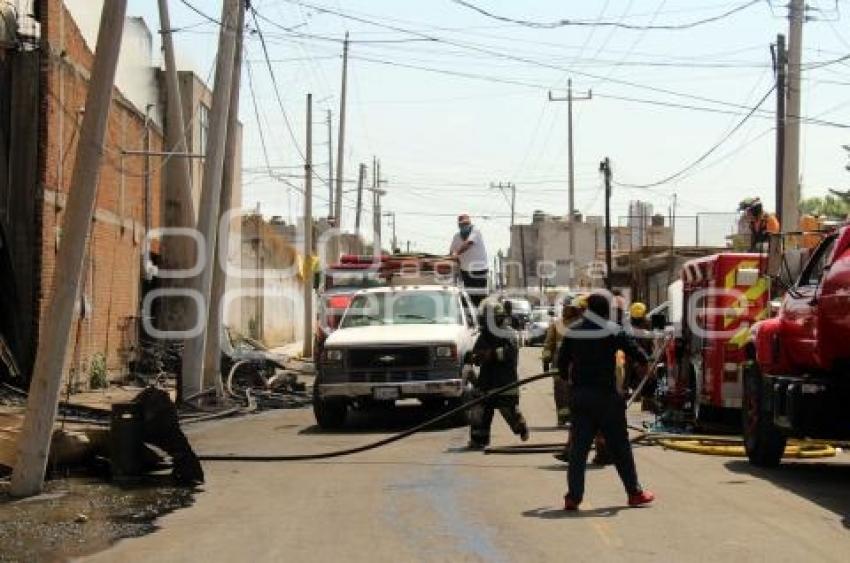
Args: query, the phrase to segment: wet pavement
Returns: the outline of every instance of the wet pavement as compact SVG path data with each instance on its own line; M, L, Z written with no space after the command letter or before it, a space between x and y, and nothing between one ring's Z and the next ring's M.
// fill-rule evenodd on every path
M64 561L103 550L122 538L138 537L157 530L154 520L160 516L191 505L197 491L173 486L170 475L149 477L133 485L119 486L93 478L74 477L46 482L43 495L23 500L9 497L5 483L0 485L0 561Z

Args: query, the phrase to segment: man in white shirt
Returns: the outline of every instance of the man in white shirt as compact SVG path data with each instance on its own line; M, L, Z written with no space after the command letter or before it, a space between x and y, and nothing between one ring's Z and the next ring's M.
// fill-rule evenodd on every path
M464 213L458 216L458 231L453 237L450 248L450 254L458 260L464 285L476 307L487 296L488 274L488 259L483 238L479 229L473 226L469 215Z

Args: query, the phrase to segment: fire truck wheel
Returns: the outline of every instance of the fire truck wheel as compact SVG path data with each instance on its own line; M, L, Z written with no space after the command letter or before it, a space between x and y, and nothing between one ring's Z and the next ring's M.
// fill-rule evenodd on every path
M744 369L743 407L742 411L745 449L750 463L760 467L776 467L780 464L785 448L787 439L773 424L769 416L762 407L763 395L762 377L759 368L754 362L750 362Z
M315 418L320 428L327 430L339 429L344 426L347 416L348 405L345 401L335 400L324 400L319 397L316 389L314 385L313 402L313 409Z

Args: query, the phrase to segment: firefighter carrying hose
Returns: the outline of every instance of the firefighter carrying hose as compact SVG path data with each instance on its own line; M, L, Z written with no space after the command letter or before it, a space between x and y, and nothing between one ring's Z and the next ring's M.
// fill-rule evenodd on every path
M770 234L778 234L780 231L780 224L775 215L765 212L760 197L743 199L739 204L739 211L744 213L750 231L751 239L749 251L754 252L758 251L762 245L768 242Z
M481 369L475 386L476 392L481 394L516 381L518 377L517 369L518 365L519 347L517 334L510 326L504 307L500 303L484 301L482 329L473 349L473 360ZM520 391L516 388L490 398L470 410L470 439L468 447L472 449L482 449L488 445L490 440L490 432L495 410L499 411L513 432L525 442L529 437L529 430L526 422L518 407Z
M572 325L561 346L558 364L561 373L570 375L572 383L571 410L572 417L571 446L569 450L568 492L565 498L565 510L577 510L583 499L587 458L596 433L601 432L627 493L629 506L636 506L653 502L654 494L643 490L639 482L627 430L625 399L617 392L615 374L616 350L623 350L629 359L644 364L648 363L648 356L619 325L610 321L609 295L599 292L588 297L588 310L581 321Z

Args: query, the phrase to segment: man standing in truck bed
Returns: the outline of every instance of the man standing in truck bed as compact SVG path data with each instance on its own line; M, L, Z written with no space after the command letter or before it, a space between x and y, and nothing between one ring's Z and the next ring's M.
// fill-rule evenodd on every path
M473 304L477 307L487 294L488 272L488 258L483 238L480 232L472 223L469 215L464 213L458 216L458 232L454 235L450 247L450 255L458 260L460 271L465 289L469 294Z
M565 335L559 354L558 365L561 374L569 376L572 383L572 422L568 477L568 492L565 498L565 510L577 510L583 499L587 457L596 433L601 432L627 493L629 506L636 506L652 502L654 495L640 486L632 452L628 437L624 398L617 391L615 372L616 350L623 350L630 359L646 365L649 361L646 353L623 331L622 327L610 320L610 295L598 291L588 297L588 309L581 321L572 325Z

